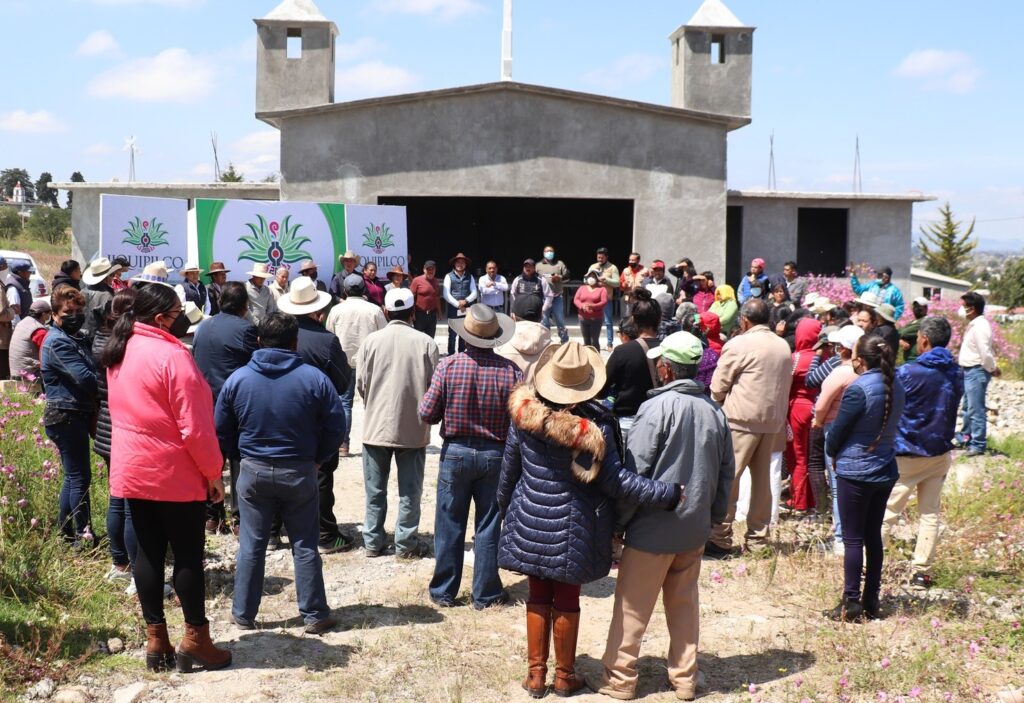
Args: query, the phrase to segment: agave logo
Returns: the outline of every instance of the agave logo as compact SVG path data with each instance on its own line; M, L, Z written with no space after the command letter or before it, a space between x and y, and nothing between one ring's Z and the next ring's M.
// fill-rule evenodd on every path
M366 228L363 234L363 246L370 248L377 254L382 254L386 248L395 246L392 234L387 224L382 222L380 225L375 225L371 222Z
M286 216L280 223L275 221L268 222L262 215L257 215L258 224L246 223L253 236L242 236L237 240L244 243L250 248L238 255L238 260L248 260L260 263L267 263L273 272L284 263L292 263L313 258L311 254L302 249L303 245L311 241L309 238L298 234L301 224L290 225L291 216Z
M166 238L167 232L155 217L150 220L144 220L137 216L128 225L123 231L127 236L122 242L134 246L142 253L148 253L152 251L158 246L169 244Z

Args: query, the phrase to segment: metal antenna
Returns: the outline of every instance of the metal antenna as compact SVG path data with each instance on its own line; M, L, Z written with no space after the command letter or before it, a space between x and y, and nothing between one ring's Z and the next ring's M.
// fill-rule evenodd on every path
M774 131L772 131L770 135L770 155L769 162L768 189L774 192L777 188L776 171L775 166L774 143Z
M855 193L863 193L862 181L861 158L859 144L859 136L857 134L855 144L855 158L853 180L853 189Z
M133 135L127 138L123 150L129 152L129 169L128 182L131 183L135 181L136 175L136 167L135 160L137 154L141 154L141 150L137 146L136 137Z
M513 15L512 0L504 0L502 43L501 81L512 81L513 48L513 33L512 35Z
M214 166L214 182L220 182L221 172L219 164L218 147L218 138L216 132L211 132L211 140L213 152Z

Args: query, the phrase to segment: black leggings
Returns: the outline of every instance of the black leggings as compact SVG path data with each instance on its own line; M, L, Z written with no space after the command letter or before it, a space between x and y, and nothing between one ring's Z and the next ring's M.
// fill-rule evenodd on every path
M842 527L844 548L844 598L852 600L861 600L861 574L866 562L863 591L863 603L878 604L884 555L881 529L888 499L895 484L894 480L882 482L867 482L852 480L837 476L838 504Z
M188 502L172 502L129 499L132 520L137 536L138 548L134 569L134 577L144 618L147 624L164 624L164 567L168 545L174 553L173 586L180 601L186 624L201 626L208 622L205 615L205 586L203 560L205 542L204 525L206 517L206 501Z

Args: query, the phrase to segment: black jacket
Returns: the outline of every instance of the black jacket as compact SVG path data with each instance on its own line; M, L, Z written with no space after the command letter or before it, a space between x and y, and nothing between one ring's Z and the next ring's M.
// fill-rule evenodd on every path
M333 384L339 395L344 395L351 381L351 369L347 360L347 356L341 347L338 337L308 317L299 317L298 353L305 363L312 365L326 374Z
M255 326L246 319L227 313L220 313L203 321L195 333L193 343L193 354L198 367L210 386L215 404L226 379L235 371L247 364L258 347L257 332Z
M109 465L112 437L112 427L109 410L108 399L108 388L106 374L106 370L97 367L97 393L99 405L96 427L96 432L93 444L93 451L102 458L106 459ZM94 359L98 362L105 346L110 336L110 330L102 328L96 331L91 350Z

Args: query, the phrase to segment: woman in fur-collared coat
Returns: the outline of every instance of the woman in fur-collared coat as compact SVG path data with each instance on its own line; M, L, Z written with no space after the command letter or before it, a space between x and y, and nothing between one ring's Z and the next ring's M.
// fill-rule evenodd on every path
M580 614L579 599L581 585L604 577L610 572L616 501L650 506L654 509L675 509L682 497L681 486L642 478L622 465L620 441L614 418L597 403L591 402L605 384L604 365L597 351L572 342L548 348L537 362L534 381L536 393L524 385L514 392L509 402L512 424L506 444L497 498L504 521L499 542L499 566L529 576L530 597L527 606L527 625L529 674L522 686L535 698L545 695L549 638L553 633L556 667L553 690L560 697L574 694L586 685L573 673Z

